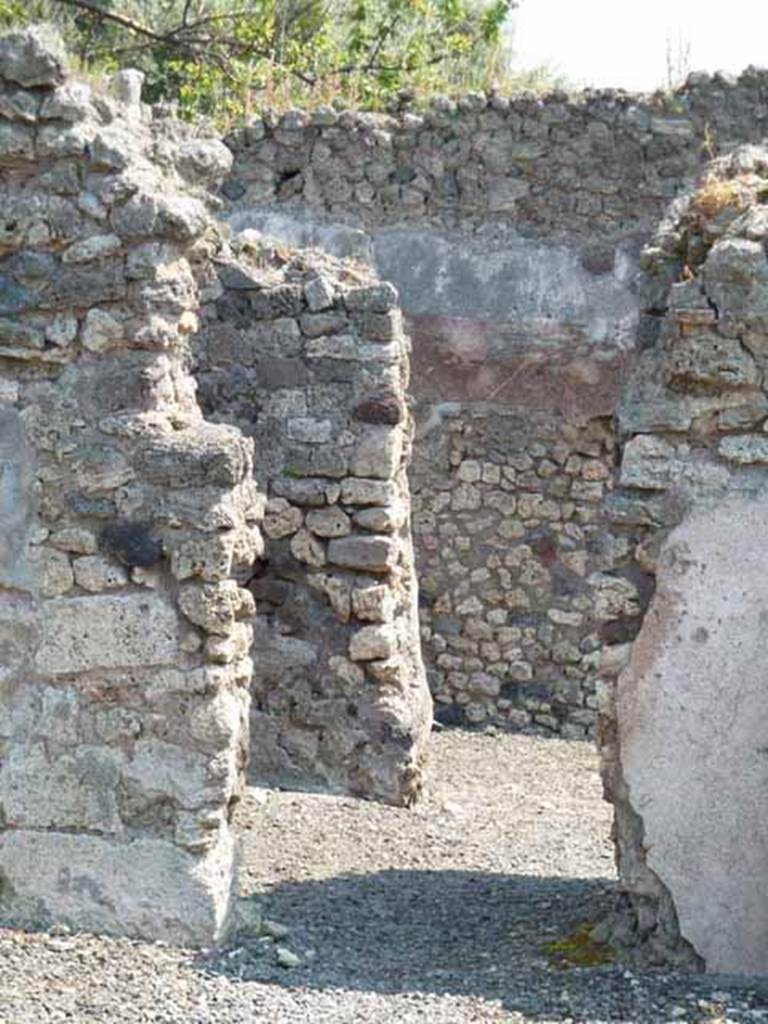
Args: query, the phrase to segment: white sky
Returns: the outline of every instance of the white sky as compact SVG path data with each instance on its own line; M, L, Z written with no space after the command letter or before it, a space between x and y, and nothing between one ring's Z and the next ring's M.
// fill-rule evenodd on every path
M668 39L675 54L680 43L690 45L690 70L739 72L750 64L768 68L768 3L764 0L523 0L513 17L515 67L526 67L549 63L575 85L611 86L637 90L652 90L666 85L666 56Z

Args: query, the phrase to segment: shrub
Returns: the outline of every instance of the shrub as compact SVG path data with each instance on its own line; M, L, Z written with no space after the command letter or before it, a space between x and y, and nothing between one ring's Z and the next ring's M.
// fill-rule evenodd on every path
M139 67L147 75L145 94L148 101L176 101L183 116L211 115L223 123L245 117L255 106L310 106L335 101L371 109L381 108L404 91L415 96L431 92L451 92L488 88L495 80L508 87L509 52L504 31L505 21L516 0L254 0L248 4L233 0L0 0L0 27L47 19L57 25L85 71L110 71L119 66ZM542 84L540 68L525 78L521 84Z

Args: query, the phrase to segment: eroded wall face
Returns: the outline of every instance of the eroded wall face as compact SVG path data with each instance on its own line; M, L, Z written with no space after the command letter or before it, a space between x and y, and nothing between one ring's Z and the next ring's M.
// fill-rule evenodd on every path
M0 585L6 588L26 589L29 585L31 577L27 556L27 543L32 521L32 454L27 444L22 419L17 409L10 404L10 399L18 395L17 385L11 381L6 381L0 409L0 522L2 526L0 533Z
M252 444L232 428L204 423L182 358L185 335L196 328L197 291L188 257L212 226L202 192L195 194L180 172L229 165L226 151L218 142L189 142L167 125L160 131L138 102L136 73L118 75L112 99L69 77L60 44L42 29L0 36L0 696L0 920L38 927L58 920L75 928L207 945L224 936L232 900L235 842L228 820L240 793L247 747L252 597L236 583L237 565L250 564L262 548L256 522L263 508L252 479Z
M767 969L764 884L768 861L765 743L766 695L764 683L766 558L763 540L768 504L765 391L768 264L761 201L768 178L768 155L763 149L744 147L714 164L699 190L672 208L643 257L657 296L648 313L657 320L657 339L643 354L618 410L621 458L618 486L607 506L614 533L625 537L627 561L654 582L655 592L635 643L604 649L598 692L601 700L600 733L606 794L615 805L618 865L626 912L618 915L611 934L642 960L672 961L716 971L764 973Z
M240 261L219 271L218 296L203 308L204 326L194 343L201 402L212 417L236 425L257 444L256 473L267 489L266 551L247 582L258 609L251 721L251 772L255 778L287 785L322 786L401 804L413 801L421 788L423 754L431 725L431 703L420 652L416 584L410 529L410 499L405 472L410 456L412 426L407 401L409 347L393 287L376 281L365 269L314 254L297 255L268 248L252 231L232 240Z

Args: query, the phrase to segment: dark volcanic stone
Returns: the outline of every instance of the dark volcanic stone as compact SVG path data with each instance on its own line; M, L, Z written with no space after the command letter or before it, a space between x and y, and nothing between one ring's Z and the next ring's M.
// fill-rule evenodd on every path
M390 425L398 425L403 418L404 412L403 404L393 392L382 392L365 397L355 408L354 413L355 419L369 424Z
M160 540L152 535L151 529L147 523L126 522L114 522L103 530L101 536L101 548L112 555L124 564L131 566L149 567L159 562L162 557L162 545Z

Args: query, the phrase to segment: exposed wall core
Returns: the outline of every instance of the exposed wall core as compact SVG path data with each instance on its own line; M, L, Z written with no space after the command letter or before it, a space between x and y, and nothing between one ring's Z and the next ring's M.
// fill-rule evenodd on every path
M28 925L63 920L76 927L195 943L214 942L225 933L231 901L235 842L228 821L240 791L246 751L252 596L235 581L236 566L251 563L262 547L256 523L264 508L252 480L252 444L231 427L204 423L184 361L184 337L196 328L198 296L188 257L214 229L201 194L194 195L184 174L201 183L228 168L228 153L219 142L187 142L169 132L161 143L139 105L136 73L117 75L110 98L69 76L59 42L42 29L0 37L0 724L0 907L4 919Z

